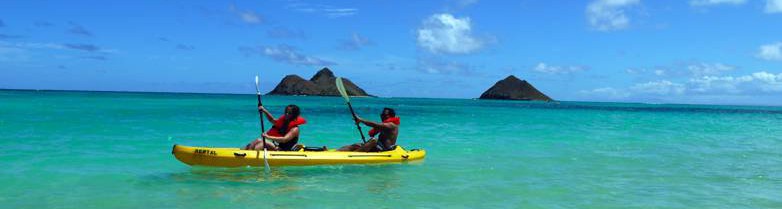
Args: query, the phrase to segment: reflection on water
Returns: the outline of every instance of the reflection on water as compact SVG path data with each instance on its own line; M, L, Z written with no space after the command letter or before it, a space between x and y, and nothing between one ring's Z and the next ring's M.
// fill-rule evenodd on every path
M367 181L369 187L366 189L370 192L380 192L384 190L397 188L400 184L400 180L399 169L410 165L400 164L383 164L379 165L340 165L318 166L292 167L272 167L267 174L262 167L220 168L206 167L192 167L181 172L170 174L170 179L179 183L239 183L262 184L290 183L307 185L321 183L321 181L350 179ZM300 189L299 187L285 187L279 188L279 192L288 191L294 191Z
M273 181L282 181L289 180L290 177L285 170L278 168L271 168L269 173L265 173L263 168L252 167L230 168L195 167L192 167L191 169L178 173L171 174L171 178L179 182L222 182L245 183L251 183Z
M272 195L285 195L299 192L318 191L344 192L350 190L355 191L356 189L374 194L386 194L401 187L402 173L405 169L406 164L385 164L381 165L344 165L322 166L292 167L272 167L267 174L262 167L223 168L201 167L193 167L178 173L170 174L168 181L193 185L200 184L218 186L234 185L238 187L255 185L266 190L263 192ZM167 181L164 179L157 179L161 181Z
M386 193L400 187L400 175L398 171L397 167L386 166L378 168L377 174L372 176L369 180L367 186L367 191L371 193L377 194L381 194Z
M272 167L269 173L265 173L263 167L257 168L224 168L192 167L184 169L179 172L155 177L141 184L144 190L173 191L174 202L186 205L219 200L230 205L238 205L257 204L261 202L269 202L272 208L303 208L335 204L348 206L352 204L366 205L370 203L378 204L389 198L401 198L404 190L408 188L402 176L410 177L410 173L421 168L420 166L397 164L385 164L383 165L349 165L327 166L287 167ZM357 203L353 201L366 201L361 203Z

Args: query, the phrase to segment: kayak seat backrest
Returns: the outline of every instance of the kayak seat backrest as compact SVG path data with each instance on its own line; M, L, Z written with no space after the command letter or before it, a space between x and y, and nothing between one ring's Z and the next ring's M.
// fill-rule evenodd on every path
M307 151L326 151L326 148L324 147L305 147L304 150Z

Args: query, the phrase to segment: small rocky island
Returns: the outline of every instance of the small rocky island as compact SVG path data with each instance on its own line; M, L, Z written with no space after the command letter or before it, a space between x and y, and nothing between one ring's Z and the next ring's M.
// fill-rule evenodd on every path
M542 101L553 101L551 98L539 91L525 80L521 80L514 76L510 75L504 79L499 81L481 95L479 99L515 100Z
M282 80L272 91L267 94L271 95L300 95L323 96L340 96L335 83L336 78L333 72L328 68L324 68L319 71L310 79L306 80L297 75L287 75ZM352 96L371 96L348 79L343 77L343 83L348 94Z

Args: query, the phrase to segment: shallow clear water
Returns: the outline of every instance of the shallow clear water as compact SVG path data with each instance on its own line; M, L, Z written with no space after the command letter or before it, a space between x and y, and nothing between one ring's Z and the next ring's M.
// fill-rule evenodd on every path
M409 148L425 148L428 154L424 162L405 164L298 167L273 168L269 175L256 168L227 169L190 167L177 161L170 153L173 144L238 148L259 134L259 128L254 95L218 95L196 94L0 91L0 208L312 208L477 208L782 208L782 107L752 107L561 102L550 103L438 99L354 98L353 105L364 118L376 119L383 106L395 108L402 119L399 144ZM360 141L348 111L340 97L292 97L266 96L264 102L274 114L279 114L285 104L298 104L309 123L302 127L301 142L310 145L339 146Z

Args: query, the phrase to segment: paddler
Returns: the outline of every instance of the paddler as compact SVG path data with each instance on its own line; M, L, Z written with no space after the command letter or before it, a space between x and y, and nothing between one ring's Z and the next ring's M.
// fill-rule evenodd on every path
M266 149L274 151L292 151L298 142L300 131L298 126L305 124L306 120L300 116L300 108L293 104L286 106L284 115L276 119L269 111L262 106L257 107L274 126L261 135L266 138ZM245 150L262 150L264 147L263 139L260 136L245 146ZM272 141L276 142L278 146L271 142Z
M373 128L369 132L370 140L365 143L358 143L342 147L337 151L348 151L371 152L376 152L392 150L396 146L396 142L399 130L400 120L396 115L394 110L386 107L381 113L380 116L382 122L380 123L375 122L356 116L356 123L362 123Z

